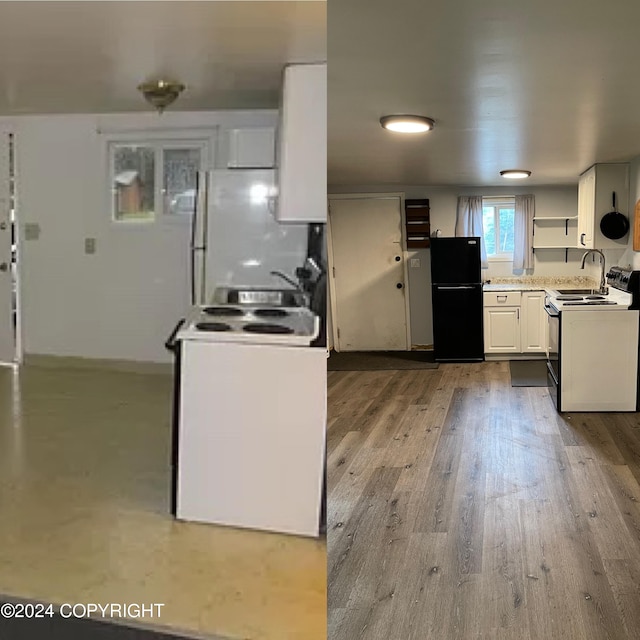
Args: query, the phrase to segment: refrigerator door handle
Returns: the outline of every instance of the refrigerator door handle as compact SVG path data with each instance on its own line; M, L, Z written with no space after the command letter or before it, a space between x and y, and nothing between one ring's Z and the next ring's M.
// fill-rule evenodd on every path
M208 223L208 182L209 172L204 171L196 173L196 183L193 213L191 223L190 254L190 292L192 305L205 303L204 299L206 287L205 276L205 270L207 247ZM199 260L195 258L201 256Z

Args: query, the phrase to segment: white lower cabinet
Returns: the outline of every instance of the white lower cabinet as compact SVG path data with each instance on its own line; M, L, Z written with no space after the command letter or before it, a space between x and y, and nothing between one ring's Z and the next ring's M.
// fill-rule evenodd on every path
M484 312L484 343L485 353L519 353L521 349L520 344L521 333L520 332L520 306L516 307L485 307Z
M521 344L523 353L535 353L546 352L548 340L548 322L546 313L544 309L545 291L529 291L527 292L522 292L521 311Z
M544 291L511 292L484 292L484 346L485 354L540 354L546 352L548 330L544 308Z

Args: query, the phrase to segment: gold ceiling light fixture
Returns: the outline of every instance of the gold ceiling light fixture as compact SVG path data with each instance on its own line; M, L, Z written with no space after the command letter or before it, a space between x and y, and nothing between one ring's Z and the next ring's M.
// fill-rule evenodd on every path
M514 169L510 169L508 170L504 170L500 171L500 175L505 178L512 179L524 179L530 177L532 172L528 170Z
M142 93L147 102L148 102L157 109L159 113L163 112L165 108L174 102L185 88L185 85L171 80L160 79L143 83L138 86L138 90Z
M428 117L416 115L388 115L380 118L380 123L383 128L396 132L405 133L420 133L427 132L433 129L435 125L435 121Z

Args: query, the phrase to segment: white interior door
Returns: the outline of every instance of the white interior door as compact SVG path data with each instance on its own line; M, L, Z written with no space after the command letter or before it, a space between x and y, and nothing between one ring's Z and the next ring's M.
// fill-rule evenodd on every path
M10 132L0 129L0 363L10 363L16 361L16 322L14 316L14 282L16 265L13 259L12 241L13 209L11 153L12 155Z
M402 220L399 197L331 198L329 212L332 255L332 282L335 304L335 315L333 321L337 328L337 351L407 350L407 320L405 294L405 270L402 246Z

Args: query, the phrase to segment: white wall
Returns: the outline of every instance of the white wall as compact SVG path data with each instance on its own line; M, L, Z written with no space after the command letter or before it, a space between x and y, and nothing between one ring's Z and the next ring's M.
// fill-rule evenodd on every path
M635 213L635 204L640 198L640 156L630 161L630 168L629 175L630 179L629 190L629 202L628 206L630 226L629 241L626 249L619 260L619 264L623 266L630 266L636 270L640 270L640 252L633 251L633 233Z
M186 137L200 136L200 129L212 130L245 126L270 126L277 122L277 113L273 111L226 112L96 115L27 116L1 120L15 130L17 156L18 216L20 232L22 327L24 353L159 362L171 360L163 345L172 328L188 307L188 227L188 222L123 225L111 223L104 136L99 133L141 130L183 129ZM41 231L38 240L24 240L24 223L37 223ZM96 238L96 254L84 254L85 237ZM306 233L299 232L301 255L306 250ZM291 252L290 237L286 249Z
M521 187L497 188L434 187L399 185L360 185L347 187L329 187L329 193L363 193L404 192L406 198L429 198L431 226L432 232L440 228L443 236L454 236L457 199L458 195L510 195L533 193L536 198L536 215L563 215L572 216L577 214L577 187ZM430 250L425 249L408 251L407 259L416 258L420 261L419 267L411 267L409 262L409 280L411 339L413 345L429 345L433 343L431 297ZM580 271L581 251L569 251L569 260L565 264L565 251L547 250L535 252L535 265L531 275L591 275L592 270ZM488 270L483 272L484 280L499 275L513 275L512 263L493 263Z

